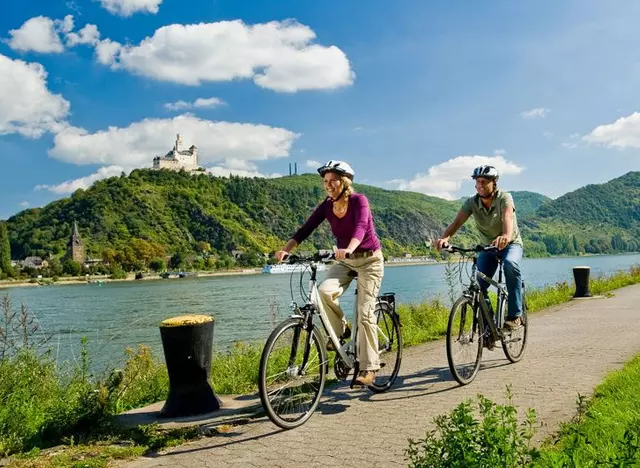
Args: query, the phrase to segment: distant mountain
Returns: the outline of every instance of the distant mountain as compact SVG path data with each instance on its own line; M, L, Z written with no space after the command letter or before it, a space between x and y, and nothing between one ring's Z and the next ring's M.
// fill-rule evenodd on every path
M518 217L526 216L534 214L539 207L552 199L542 194L528 191L509 191L513 197L515 206L516 206ZM454 201L460 205L471 195L467 195Z
M78 190L71 197L55 201L44 207L26 210L10 218L7 223L13 258L21 258L30 255L61 257L64 253L74 220L78 223L90 256L99 257L108 250L112 257L113 251L131 267L141 254L146 261L160 253L170 255L182 251L186 256L198 252L203 242L209 244L213 254L227 256L233 250L259 253L272 251L279 248L325 197L321 179L316 175L309 174L272 179L231 177L223 178L203 174L195 176L183 172L135 170L128 176L115 177L99 181L87 190ZM356 184L356 190L366 194L374 210L376 226L387 253L392 255L406 252L427 253L426 240L438 236L455 216L458 207L456 203L417 193L385 190L377 187ZM333 242L326 222L307 242L306 248L330 248ZM471 240L473 229L470 225L461 234L462 239Z
M524 231L532 242L545 244L546 251L552 254L561 253L587 252L591 253L634 250L640 250L640 172L630 172L606 183L588 185L566 194L554 200L542 204L533 215L524 219Z
M77 191L70 197L52 202L44 207L25 210L7 220L12 258L22 258L33 255L63 257L72 230L73 222L77 220L89 257L106 259L127 269L144 268L154 259L172 256L175 264L214 258L227 260L232 251L245 252L252 262L258 262L261 253L271 252L280 247L325 196L318 175L308 174L271 179L230 177L222 178L204 174L194 176L184 172L134 170L129 176L114 177L96 182L90 189ZM637 250L640 237L640 172L633 172L604 184L587 186L553 200L533 192L513 192L525 241L525 253L530 256L584 252L605 252ZM356 183L356 190L366 194L372 206L379 235L387 255L424 254L430 252L424 241L439 235L454 218L460 206L460 201L449 201L412 192L388 190ZM306 249L328 248L334 243L326 222L302 247ZM476 241L475 228L470 221L455 238L457 242L470 244Z
M519 217L532 215L544 204L552 200L551 198L539 193L527 191L513 191L512 194Z

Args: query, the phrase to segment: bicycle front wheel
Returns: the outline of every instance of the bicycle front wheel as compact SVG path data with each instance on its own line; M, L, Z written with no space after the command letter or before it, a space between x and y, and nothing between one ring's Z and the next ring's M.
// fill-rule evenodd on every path
M456 381L462 385L470 383L475 377L480 367L483 349L483 334L484 326L481 312L474 307L470 298L463 296L457 300L453 306L449 317L446 340L447 357L450 370Z
M376 375L375 383L367 387L374 392L379 393L386 391L392 386L398 375L402 358L402 338L399 319L397 315L393 313L393 309L391 305L386 302L380 302L375 310L377 321L377 329L379 356L381 366Z
M510 362L515 363L522 359L526 347L528 334L528 325L527 306L525 293L523 285L523 312L521 316L522 325L516 329L506 332L502 342L503 350Z
M281 323L271 334L266 343L262 353L259 371L259 391L262 404L268 416L273 423L284 429L292 429L305 423L312 415L319 403L325 383L328 364L325 346L315 326L310 333L305 327L302 318L290 318Z

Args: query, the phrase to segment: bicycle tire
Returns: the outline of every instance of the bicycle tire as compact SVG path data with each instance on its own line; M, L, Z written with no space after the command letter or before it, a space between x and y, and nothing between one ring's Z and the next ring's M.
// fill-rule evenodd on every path
M394 313L391 305L385 302L380 302L376 307L377 324L382 333L389 341L384 348L389 354L381 355L381 364L385 364L377 374L376 379L374 384L367 386L370 390L376 393L381 393L387 391L394 383L398 375L402 359L402 348L403 346L401 328L398 315ZM386 366L392 366L391 373L386 377ZM382 327L380 324L381 319L384 319ZM395 362L391 361L392 356L395 357ZM386 355L390 358L385 360ZM379 341L379 350L381 345ZM383 373L382 369L385 369Z
M297 330L299 339L302 333L308 333L304 328L303 318L289 318L277 326L270 335L263 349L260 362L259 373L259 392L261 401L267 415L272 422L282 429L292 429L303 424L313 415L320 401L326 380L328 365L326 347L316 326L313 327L311 334L311 346L315 348L318 355L318 383L308 408L298 417L287 418L278 412L278 408L270 396L270 390L267 380L267 374L269 363L269 359L274 353L275 345L279 338L283 336L286 331L292 330L295 338ZM287 377L304 377L302 376L291 375L291 356L294 350L292 344L286 373L290 373ZM286 357L286 350L281 354ZM304 340L300 344L304 345Z
M502 340L502 345L506 358L512 363L518 363L522 358L527 345L528 329L528 319L526 297L523 286L523 312L521 316L523 323L523 325L517 329L509 333L510 339L514 332L515 333L521 331L523 332L521 340L522 340L522 345L517 353L510 350L509 345L512 341L508 341Z
M482 357L484 340L484 322L482 314L477 308L474 309L472 301L469 297L463 296L456 301L452 307L449 317L447 329L446 344L447 357L450 371L457 382L462 385L466 385L473 381L480 367ZM466 325L469 316L472 328L470 336L468 344L475 344L477 348L472 366L468 371L462 372L456 364L455 360L453 347L455 343L454 337L460 334L453 328L456 326L456 316L460 310L465 310L464 321L461 325ZM472 341L475 334L475 342ZM458 336L458 341L462 337ZM472 312L469 315L468 311ZM460 328L460 323L457 324Z

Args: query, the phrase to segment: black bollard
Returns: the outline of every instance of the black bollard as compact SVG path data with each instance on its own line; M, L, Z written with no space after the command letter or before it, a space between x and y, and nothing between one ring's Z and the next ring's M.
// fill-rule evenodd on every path
M573 273L576 287L575 292L573 297L576 298L588 297L592 297L589 287L590 267L586 266L579 266L573 268Z
M218 410L221 406L220 401L214 392L209 382L211 363L214 322L213 317L205 315L185 315L164 320L160 327L161 336L169 380L169 395L160 413L160 417L178 417L198 415Z

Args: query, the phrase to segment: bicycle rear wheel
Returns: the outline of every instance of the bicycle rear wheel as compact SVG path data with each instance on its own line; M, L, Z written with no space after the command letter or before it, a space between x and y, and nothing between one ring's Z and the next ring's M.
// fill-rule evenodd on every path
M522 359L527 344L528 330L528 326L527 305L524 284L522 293L523 297L523 312L521 316L522 326L514 330L509 331L505 331L505 335L502 341L503 351L510 362L515 363Z
M367 387L372 391L378 393L384 392L392 386L398 375L402 358L402 337L399 319L393 312L393 308L388 302L379 302L376 307L375 312L377 319L377 329L379 356L381 366L376 375L375 383Z
M300 426L310 418L319 403L325 383L328 364L325 346L315 326L310 333L304 327L303 318L290 318L281 323L271 334L266 343L262 353L259 371L259 391L262 404L268 416L273 423L284 429L290 429Z
M449 317L446 340L447 357L450 370L456 381L462 385L470 383L475 377L480 367L483 349L483 334L484 326L481 312L474 307L470 298L463 296L457 300L453 306Z

